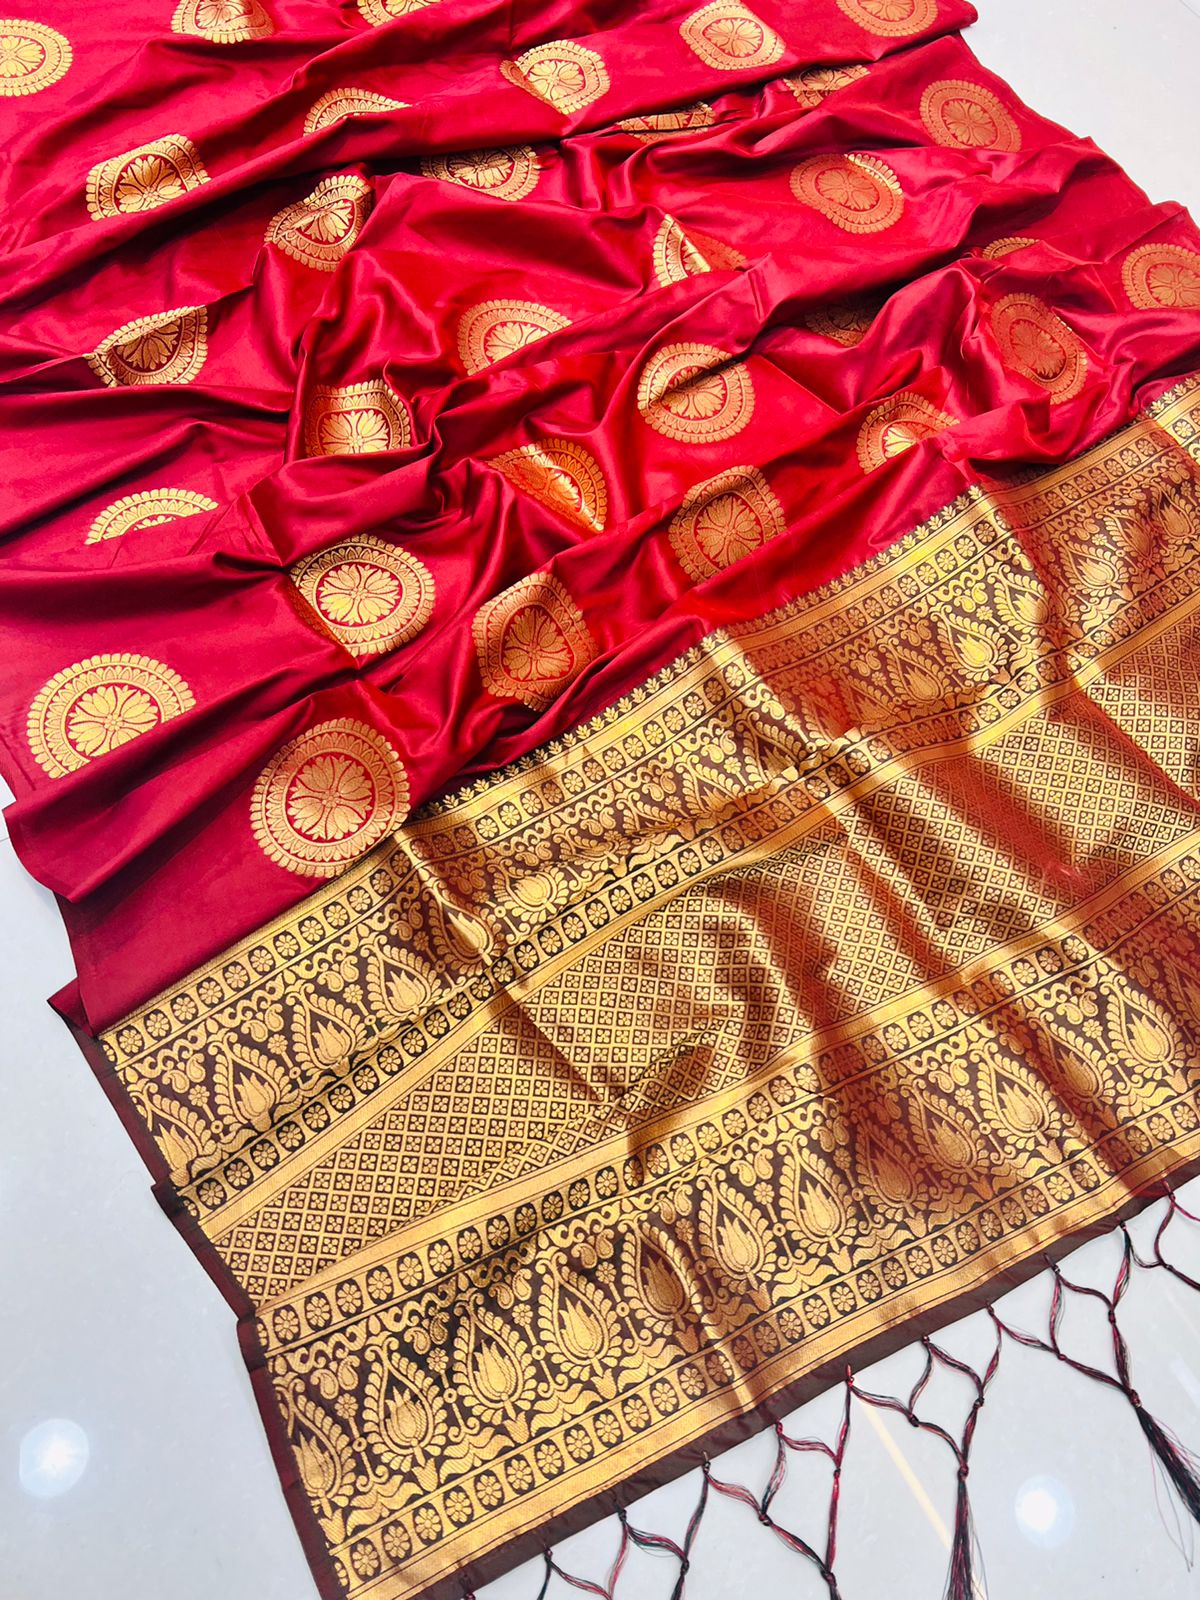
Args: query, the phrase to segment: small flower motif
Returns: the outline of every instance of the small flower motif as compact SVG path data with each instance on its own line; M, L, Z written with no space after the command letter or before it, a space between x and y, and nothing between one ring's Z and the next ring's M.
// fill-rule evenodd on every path
M443 1530L440 1519L435 1509L431 1506L426 1505L421 1507L417 1512L414 1521L414 1527L419 1538L426 1544L431 1544L437 1541L442 1535Z
M460 1526L470 1521L475 1513L470 1500L466 1493L460 1489L453 1489L446 1497L445 1505L448 1516L455 1524Z
M535 1457L539 1469L545 1477L555 1477L563 1471L564 1463L561 1453L552 1442L544 1442L536 1448Z
M159 708L149 694L132 686L102 684L81 696L68 714L66 732L71 744L89 759L108 752L154 728L160 720Z
M618 1442L622 1436L622 1428L616 1416L611 1412L606 1411L598 1414L594 1422L595 1431L602 1444L610 1447Z
M566 1433L564 1441L567 1451L575 1461L580 1462L588 1460L594 1454L594 1448L586 1430L580 1426L571 1429Z
M383 1531L382 1542L385 1553L394 1562L404 1561L411 1552L411 1542L406 1532L400 1524L392 1524Z
M534 1479L533 1471L526 1460L522 1457L517 1457L510 1461L506 1468L506 1475L510 1486L516 1494L522 1493L526 1491L532 1486Z
M476 1496L481 1506L487 1509L495 1507L503 1501L503 1489L497 1477L491 1473L485 1473L476 1480L475 1487Z

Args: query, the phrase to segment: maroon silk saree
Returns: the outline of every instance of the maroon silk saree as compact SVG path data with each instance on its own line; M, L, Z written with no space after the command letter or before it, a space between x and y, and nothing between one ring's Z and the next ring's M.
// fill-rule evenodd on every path
M0 90L6 134L0 359L2 738L11 836L29 870L60 897L79 977L57 1000L153 1172L159 1196L230 1301L288 1498L325 1600L455 1595L894 1344L927 1332L1196 1166L1200 1155L1200 798L1196 698L1200 501L1200 236L1180 207L1153 205L1100 151L1027 109L962 42L963 0L780 0L521 5L435 0L130 0L119 21L79 0L39 0L36 17L0 20ZM1187 1467L1148 1417L1141 1425L1187 1500ZM965 1534L951 1581L971 1593Z

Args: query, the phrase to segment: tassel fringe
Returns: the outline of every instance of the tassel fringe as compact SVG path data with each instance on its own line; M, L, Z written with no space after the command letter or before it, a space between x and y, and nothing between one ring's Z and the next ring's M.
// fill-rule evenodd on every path
M1139 1253L1124 1223L1120 1225L1121 1255L1111 1292L1073 1282L1050 1260L1051 1298L1045 1338L1009 1325L992 1306L986 1309L995 1333L995 1345L982 1372L954 1356L929 1337L921 1341L924 1358L917 1380L905 1397L874 1393L861 1387L849 1366L844 1376L842 1413L833 1441L790 1437L781 1421L775 1424L775 1457L765 1488L757 1495L746 1485L717 1478L707 1458L701 1467L699 1495L681 1541L636 1527L625 1510L618 1511L619 1544L606 1580L600 1583L568 1572L546 1548L540 1586L533 1600L546 1600L554 1578L599 1600L619 1600L617 1588L630 1548L675 1562L676 1574L669 1600L684 1600L694 1544L712 1493L738 1503L792 1551L810 1563L824 1583L829 1600L843 1600L836 1573L838 1517L843 1467L855 1404L890 1411L943 1444L956 1466L956 1489L949 1564L943 1600L984 1600L981 1560L971 1509L969 1487L972 1448L989 1387L999 1368L1006 1341L1049 1356L1077 1374L1120 1394L1130 1407L1144 1437L1183 1508L1200 1524L1200 1459L1149 1412L1133 1382L1130 1352L1119 1322L1118 1309L1135 1270L1163 1271L1182 1285L1200 1293L1200 1280L1184 1272L1163 1253L1167 1235L1177 1218L1200 1226L1200 1218L1182 1205L1172 1189L1163 1192L1166 1208L1145 1256ZM771 1509L784 1483L791 1455L823 1456L832 1468L823 1539L814 1543L775 1519ZM1064 1310L1073 1298L1102 1306L1112 1341L1113 1370L1109 1372L1072 1356L1060 1342ZM959 1436L918 1413L923 1394L939 1366L966 1380L974 1394ZM474 1592L464 1589L464 1600L477 1600Z

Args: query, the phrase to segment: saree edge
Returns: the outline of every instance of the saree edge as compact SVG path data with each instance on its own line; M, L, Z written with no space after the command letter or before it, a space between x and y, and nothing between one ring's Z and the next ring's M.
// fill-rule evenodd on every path
M549 1552L551 1544L580 1532L703 1465L711 1456L757 1435L843 1380L848 1370L859 1371L989 1306L1089 1241L1110 1234L1149 1205L1200 1174L1200 1153L1169 1170L1133 1178L1127 1199L1001 1267L989 1277L876 1332L852 1349L853 1360L842 1354L808 1370L738 1416L727 1418L708 1432L611 1486L545 1519L416 1592L413 1600L473 1600L475 1590L505 1575L524 1562ZM153 1179L153 1195L235 1315L238 1343L278 1480L321 1600L346 1600L324 1536L306 1492L266 1366L266 1358L250 1303L216 1248L182 1204L159 1151L99 1041L60 1010L65 1023Z

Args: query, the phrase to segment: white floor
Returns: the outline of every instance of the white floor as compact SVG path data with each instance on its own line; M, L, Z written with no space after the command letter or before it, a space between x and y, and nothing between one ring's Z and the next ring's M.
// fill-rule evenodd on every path
M27 879L0 839L0 992L5 1020L0 1131L0 1600L311 1600L314 1590L277 1485L226 1307L153 1201L143 1167L67 1034L42 1001L71 975L69 955L51 897ZM1036 1354L1009 1350L981 1418L972 1473L973 1502L987 1567L976 1591L981 1600L1183 1600L1200 1595L1196 1528L1176 1511L1124 1401ZM1035 106L1106 148L1155 199L1183 199L1200 216L1199 112L1200 0L978 0L985 19L968 35L977 53ZM844 1478L839 1574L845 1600L937 1600L943 1588L955 1477L946 1447L887 1414L857 1413ZM1158 1273L1138 1273L1122 1310L1145 1402L1200 1449L1200 1296ZM728 1600L752 1594L822 1600L825 1586L742 1507L719 1500L707 1512L695 1549L687 1600ZM822 1537L827 1472L793 1464L775 1514L811 1539ZM699 1486L693 1476L654 1494L630 1513L635 1526L680 1536ZM560 1545L557 1558L570 1572L604 1583L618 1534L612 1520ZM616 1592L624 1600L668 1600L676 1563L633 1553ZM770 1469L771 1441L760 1436L719 1461L717 1474L762 1489ZM1044 1329L1048 1293L1043 1279L1017 1292L1003 1307L1010 1322ZM1118 1255L1112 1239L1089 1245L1065 1266L1075 1278L1110 1279ZM1067 1320L1070 1348L1100 1362L1107 1345L1103 1321L1091 1312ZM860 1376L865 1387L899 1393L917 1372L912 1350ZM970 1396L959 1381L934 1386L926 1414L958 1425ZM528 1566L485 1591L487 1600L535 1600L541 1571ZM830 1436L836 1404L829 1396L795 1415L790 1432ZM948 1348L978 1357L989 1340L986 1319L975 1317L944 1336ZM1200 1228L1181 1223L1174 1258L1200 1273ZM576 1593L555 1578L549 1600ZM1134 1234L1148 1239L1152 1218L1142 1217ZM1200 1181L1188 1201L1200 1213Z

